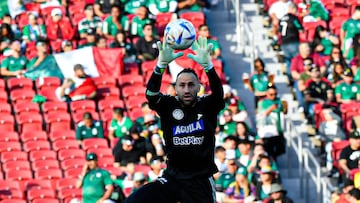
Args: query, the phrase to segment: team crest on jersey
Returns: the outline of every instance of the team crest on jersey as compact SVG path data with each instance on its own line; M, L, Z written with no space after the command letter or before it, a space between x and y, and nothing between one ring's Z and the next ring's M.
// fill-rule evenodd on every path
M172 111L172 115L176 120L180 120L183 119L184 115L184 112L180 109L174 109L173 113Z

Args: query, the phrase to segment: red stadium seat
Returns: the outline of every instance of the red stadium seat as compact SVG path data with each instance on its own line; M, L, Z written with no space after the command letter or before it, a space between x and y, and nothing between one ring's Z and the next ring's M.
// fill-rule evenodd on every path
M10 151L8 152L4 151L6 152L1 152L1 162L4 163L11 161L27 161L28 159L28 153L21 151Z
M105 157L103 158L98 160L98 163L100 167L110 167L114 165L114 158L112 157Z
M79 122L83 120L83 114L86 112L90 112L94 120L99 120L99 114L95 111L88 111L84 110L86 111L82 110L84 111L77 111L77 112L72 114L72 119L75 125L77 125Z
M5 173L6 171L6 173L12 170L29 170L31 169L29 161L25 160L27 161L22 161L18 160L20 161L10 161L3 164L3 169Z
M85 13L77 13L73 15L71 19L71 23L75 26L77 26L80 21L84 18L86 17Z
M38 89L38 94L43 96L45 97L47 101L60 101L56 95L55 92L56 89L52 87L48 88L50 87L42 87L39 91Z
M60 201L58 199L54 198L44 198L40 199L36 199L32 200L32 203L60 203Z
M16 202L16 200L19 200L24 199L24 195L23 191L22 191L18 189L9 189L11 190L4 191L0 191L0 199L2 200L1 202L5 201L7 198L9 201L10 202Z
M23 170L11 170L6 173L6 179L9 180L16 180L21 181L28 180L33 178L32 175L32 174L31 170L21 169Z
M44 18L45 20L49 15L50 17L51 12L54 8L58 8L61 9L63 15L67 14L66 13L66 8L63 6L49 6L44 8L43 8L40 10L41 14Z
M92 100L82 100L78 101L74 101L70 103L70 111L75 113L80 110L83 111L96 111L96 103Z
M17 121L19 125L19 131L21 132L34 131L36 130L41 131L43 128L43 121L42 117L40 113L32 113L28 112L30 113L23 113L17 116Z
M78 176L77 178L66 178L68 177L61 179L57 180L56 184L56 188L59 192L60 191L64 189L74 189L77 181L78 180Z
M50 144L48 141L42 140L38 140L36 141L30 141L26 142L23 144L24 150L24 151L28 152L42 150L49 150L51 149Z
M19 181L9 180L0 180L0 191L3 190L16 189L20 189L21 187L21 186Z
M32 168L35 172L39 170L46 169L60 169L60 165L58 161L59 160L39 160L32 162Z
M125 106L124 102L122 101L124 100L116 99L118 100L108 99L103 99L105 100L100 100L98 103L98 107L100 111L111 110L113 110L115 108L124 108Z
M182 18L190 21L194 26L197 31L199 27L199 26L203 24L205 24L205 16L203 12L198 12L194 11L196 12L185 12L180 14L180 18Z
M348 18L344 17L336 17L338 18L331 19L329 23L329 28L330 32L338 36L340 36L340 33L342 25Z
M62 149L79 149L79 145L77 141L75 140L57 140L52 143L52 145L54 150L57 151L58 151Z
M66 159L62 161L61 162L61 169L65 171L70 169L73 168L83 168L83 167L86 163L85 159L81 158L82 159L76 158L78 159Z
M71 168L69 169L64 171L64 177L71 178L78 178L79 176L80 175L81 175L83 169L81 168Z
M33 88L33 81L31 79L27 78L9 78L7 81L7 86L10 91L12 91L16 89L28 89L32 90Z
M64 200L62 201L66 202L66 199L81 198L82 196L82 189L69 188L65 188L63 189L62 189L58 191L58 195L59 199Z
M125 100L131 96L139 96L141 95L145 96L146 88L143 86L127 86L122 89L122 94Z
M6 88L5 81L5 80L1 78L0 81L0 90L4 90L5 92L5 86Z
M53 198L57 197L56 196L56 194L54 190L52 189L34 189L27 191L27 199L30 201L32 201L36 199Z
M11 114L5 113L1 113L0 116L0 131L14 131L14 126L15 122L14 118Z
M69 113L65 112L58 112L54 111L44 115L44 119L46 124L46 130L49 132L51 132L55 130L70 130L71 128L71 117Z
M44 131L38 131L34 130L36 131L31 131L23 132L20 137L20 138L22 142L35 141L40 140L47 141L48 137L46 132Z
M57 87L61 85L61 82L60 78L56 77L41 77L37 79L36 78L35 85L37 90L39 90L43 88L44 87L51 87L55 89Z
M151 167L148 165L140 164L136 164L135 167L135 171L138 172L142 172L146 175L148 175L149 171L151 171Z
M16 114L20 114L24 112L30 112L39 113L40 111L39 105L36 103L16 103L18 104L14 104L14 111Z
M157 60L153 60L151 61L146 61L142 62L141 66L141 70L143 74L146 73L150 72L152 73L157 63Z
M0 143L0 153L14 151L21 151L21 146L20 142L13 142L7 141L3 141L1 142Z
M117 87L117 79L112 77L97 77L93 78L93 80L95 84L98 87L96 88L109 87Z
M340 167L338 161L339 163L340 155L340 154L343 148L347 147L349 145L349 141L347 140L342 140L344 141L340 141L332 142L332 149L331 153L333 160L333 167L339 170L340 174L344 173L343 172L343 171Z
M98 154L96 155L100 158L113 158L112 149L110 148L88 148L87 151L87 153L93 153Z
M45 179L49 180L60 179L62 178L62 173L60 169L40 169L36 171L35 172L34 178L39 179Z
M12 113L11 106L11 105L5 102L0 102L0 113L6 113L10 114Z
M10 198L12 199L6 199L0 200L0 203L27 203L27 201L22 199L16 199Z
M327 27L327 25L325 21L317 21L315 22L305 22L302 24L304 29L305 34L306 32L306 37L308 41L312 41L314 39L314 35L316 27L319 25L321 25L325 27L326 29Z
M115 147L118 142L120 138L115 137L115 138L110 141L110 147L113 148Z
M74 16L75 14L84 13L85 2L81 1L81 3L69 4L68 6L69 14L70 16Z
M52 184L50 180L38 180L32 179L34 180L28 180L24 182L24 190L26 191L36 189L54 189Z
M129 118L133 121L134 121L139 118L143 116L143 113L141 108L134 108L128 112L129 114Z
M0 141L5 141L18 142L19 140L19 136L17 132L13 132L9 131L10 132L5 131L3 132L1 132L0 135Z
M117 87L102 87L97 89L97 95L99 99L115 99L115 100L120 98L121 94L120 93L120 89Z
M55 152L51 150L39 150L37 151L31 151L29 154L29 160L32 162L40 160L57 160L57 156L56 152Z
M128 86L144 86L144 78L140 75L120 75L118 79L119 79L119 84L122 88Z
M50 138L51 142L53 142L57 140L75 140L76 138L75 131L73 130L54 130L56 131L51 131L49 134L49 140Z
M123 172L121 169L122 168L112 167L114 166L110 166L108 167L104 167L104 169L108 171L111 175L119 176L124 173Z
M82 147L85 151L86 150L90 148L107 148L109 147L108 144L107 140L103 138L87 138L89 139L84 139L82 142Z
M63 149L59 151L58 152L58 158L61 162L62 161L69 159L80 159L85 160L85 151L81 149Z
M155 26L157 30L157 34L158 32L161 38L162 37L166 26L170 21L172 17L173 13L172 12L169 12L165 13L159 13L156 15Z
M0 90L0 101L1 103L5 103L8 102L9 98L8 99L8 95L4 90Z
M52 112L66 112L68 111L68 107L66 102L56 101L52 101L50 102L46 102L42 104L42 111L46 114Z
M131 96L127 98L129 99L125 100L125 102L127 110L131 111L133 109L137 108L141 108L142 104L148 100L146 99L145 95L141 95L139 96Z

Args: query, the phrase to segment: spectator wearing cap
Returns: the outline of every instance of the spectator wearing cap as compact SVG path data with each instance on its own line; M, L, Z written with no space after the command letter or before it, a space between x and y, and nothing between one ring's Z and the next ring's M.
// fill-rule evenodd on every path
M246 110L246 108L244 104L241 100L237 95L237 94L236 90L232 88L229 84L225 84L223 85L222 85L224 93L225 106L224 109L227 109L227 106L231 104L230 103L234 101L233 99L235 99L236 100L238 105L238 109L242 111Z
M103 124L99 121L94 120L91 113L89 112L85 112L83 115L83 120L78 123L76 129L76 138L81 146L83 140L90 138L104 138L104 133L102 125Z
M281 178L279 172L278 167L276 163L268 154L264 149L262 145L257 144L254 149L252 162L251 163L248 167L248 177L250 181L251 181L253 185L257 185L260 180L260 173L258 173L261 169L262 168L271 168L274 173L272 174L275 182L281 182Z
M37 13L31 12L28 15L28 24L24 26L22 33L22 38L25 42L26 43L31 42L35 42L41 40L45 40L47 37L46 28L44 24L39 24L37 20L38 20L38 16Z
M103 19L109 14L111 13L112 6L118 6L122 5L122 1L118 0L95 0L94 7L94 9L95 15Z
M170 12L171 13L175 13L175 12L177 8L177 1L175 0L149 0L148 3L149 12L153 15L155 16L161 13L166 13Z
M360 134L358 130L355 130L350 134L349 139L349 145L341 150L339 161L339 165L340 167L344 172L345 177L349 175L351 170L357 168L358 168L358 161L360 157Z
M1 67L0 71L3 78L17 77L22 77L23 74L26 68L27 61L26 57L21 54L21 45L19 41L13 41L10 46L11 50L11 55L2 60Z
M61 42L64 40L72 40L74 36L75 32L75 31L70 21L62 12L60 8L53 8L51 12L51 16L47 22L46 26L47 30L47 36L50 41L57 42Z
M110 140L114 139L115 137L120 138L124 137L125 135L129 135L129 132L133 124L130 118L124 115L124 110L121 108L114 108L113 113L113 117L109 128L109 132L108 136Z
M92 29L88 29L87 32L86 39L82 42L83 43L79 45L78 48L91 47L98 45L96 43L97 38L96 33L96 31Z
M104 35L107 39L112 40L115 38L116 33L120 30L127 32L129 31L129 20L127 16L121 13L122 12L119 7L120 6L113 5L111 8L111 14L104 20L103 27L103 31Z
M135 150L134 147L134 141L131 136L126 136L121 139L120 138L118 142L116 145L113 149L113 154L115 158L115 162L114 167L119 167L124 166L125 162L126 163L132 162L136 164L140 163L140 159L145 159L144 154L139 153L139 151Z
M342 24L340 32L340 36L341 48L345 58L350 61L354 56L353 45L353 39L355 35L360 33L360 5L356 6L354 12L353 12L351 17Z
M56 95L59 100L66 101L70 102L71 101L87 99L91 99L95 98L96 94L96 87L94 82L85 72L84 67L80 64L76 64L73 69L74 71L74 76L71 78L65 78L62 85L55 90Z
M27 66L28 71L29 70L33 68L38 66L50 58L54 57L50 55L48 55L47 50L48 46L47 46L46 42L42 41L38 41L36 44L37 56L36 56L29 61L26 66Z
M146 175L143 172L139 171L137 172L135 172L133 178L133 185L132 189L130 193L134 193L135 192L143 186L148 182L147 179Z
M99 168L97 155L94 153L90 153L86 155L86 164L85 164L77 182L76 183L76 188L82 188L82 202L91 203L114 203L110 199L111 195L113 191L113 181L111 180L110 173L103 169Z
M153 134L159 134L161 135L162 133L159 127L159 121L152 113L148 113L144 114L143 119L142 130L141 135L146 138L150 137ZM145 109L144 113L146 111ZM146 106L145 108L147 108Z
M227 135L235 135L236 133L236 123L233 119L233 112L229 109L225 109L220 116L219 120L220 130Z
M157 48L156 43L159 39L157 37L153 35L153 30L154 28L152 24L145 24L143 27L142 31L144 35L143 37L139 37L135 45L135 47L137 54L137 59L142 62L143 61L150 61L156 59L158 55L159 51Z
M146 6L141 6L135 10L135 15L131 21L130 28L130 35L133 37L143 37L144 35L142 31L144 25L147 24L152 24L152 20L148 17L148 11ZM153 35L157 35L157 33L156 29L153 29Z
M256 199L261 200L263 200L269 197L270 195L271 187L274 182L274 177L276 172L270 167L272 166L265 166L267 167L262 167L258 172L260 175L260 179L258 183L257 181L256 187L256 191L255 193Z
M257 107L257 104L259 100L266 97L266 93L269 85L269 83L273 83L273 75L271 79L267 71L265 71L265 64L261 58L258 58L254 60L254 62L255 72L251 75L249 83L249 90L253 92L254 92L255 98L255 107Z
M94 31L96 35L102 35L102 21L99 17L94 15L94 6L91 4L86 4L84 8L85 17L81 20L80 21L78 25L78 30L81 39L85 39L87 36L90 30Z
M232 119L236 122L246 122L249 127L251 127L251 123L250 119L246 110L242 110L239 108L239 104L237 104L241 101L239 101L234 98L233 97L230 101L229 106L228 104L227 109L231 111L232 113Z
M237 169L235 177L235 181L231 183L227 189L226 188L225 195L223 201L223 202L230 203L237 203L241 200L243 200L250 196L253 192L254 190L249 183L248 179L248 175L246 167L241 166Z
M62 43L62 51L66 53L67 52L69 52L73 50L74 48L72 42L67 40L64 40Z
M162 161L161 158L157 157L153 157L150 162L150 165L151 169L148 174L148 182L152 182L156 180L159 177L161 177L164 171L164 169L162 165Z
M275 183L271 185L270 193L270 197L263 202L268 203L293 203L293 200L285 195L287 194L287 193L280 184L276 183Z
M360 100L360 85L357 83L353 81L353 74L351 69L349 68L348 68L344 70L343 77L343 82L341 82L337 85L335 89L336 101L339 103L349 103L358 100Z

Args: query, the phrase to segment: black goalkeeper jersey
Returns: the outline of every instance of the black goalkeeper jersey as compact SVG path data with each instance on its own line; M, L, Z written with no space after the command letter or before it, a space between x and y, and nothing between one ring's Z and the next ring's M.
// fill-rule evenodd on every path
M189 179L199 177L209 177L218 171L214 162L215 128L216 130L218 113L224 108L223 92L221 82L215 71L212 69L207 73L209 80L212 94L202 97L198 97L196 102L191 106L185 106L179 101L177 97L161 94L151 95L146 94L149 101L149 106L159 114L161 121L161 127L163 131L167 156L167 169L164 173L172 176L177 179ZM147 89L152 92L158 92L161 82L161 76L154 73L151 78L148 84Z

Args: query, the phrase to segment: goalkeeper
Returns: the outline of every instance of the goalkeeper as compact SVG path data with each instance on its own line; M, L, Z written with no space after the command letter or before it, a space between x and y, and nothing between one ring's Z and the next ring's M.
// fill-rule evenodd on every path
M217 118L218 114L224 107L222 84L213 67L210 57L210 52L212 44L207 45L207 39L199 37L198 41L195 41L195 55L189 53L188 57L201 65L204 69L210 82L211 94L203 97L198 97L197 94L200 89L200 83L197 75L192 69L188 68L181 71L177 76L175 86L177 96L164 95L160 93L162 74L169 63L184 54L182 52L176 53L165 43L158 42L159 54L158 61L153 73L147 85L146 95L149 102L149 106L159 114L161 121L161 127L164 133L167 157L167 167L162 177L144 186L134 193L130 195L126 202L131 203L212 203L216 202L214 182L212 176L217 172L217 168L214 162L215 129L217 125Z

